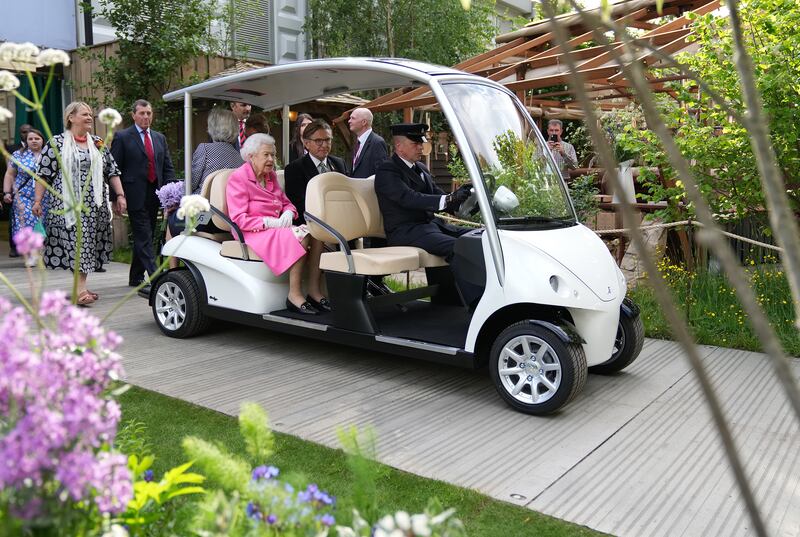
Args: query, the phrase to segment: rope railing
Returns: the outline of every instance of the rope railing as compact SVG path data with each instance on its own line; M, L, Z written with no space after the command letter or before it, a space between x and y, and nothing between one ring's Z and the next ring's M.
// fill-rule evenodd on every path
M654 229L662 229L685 226L689 226L704 227L702 223L694 220L684 220L676 222L662 223L638 226L638 229L644 231ZM720 231L724 236L760 247L779 252L783 252L783 249L772 244L766 243L725 231ZM449 222L477 228L484 226L480 223L457 218L446 214L436 214L441 218ZM617 228L613 229L594 230L597 235L601 236L605 235L629 233L631 228Z

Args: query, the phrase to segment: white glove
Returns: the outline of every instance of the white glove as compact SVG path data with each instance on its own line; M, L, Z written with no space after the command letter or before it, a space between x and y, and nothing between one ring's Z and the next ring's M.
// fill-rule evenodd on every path
M280 227L291 227L294 216L293 211L289 210L285 210L282 214L279 220L281 224Z
M263 221L265 228L269 229L270 228L275 228L284 227L282 223L280 218L272 217L263 217Z

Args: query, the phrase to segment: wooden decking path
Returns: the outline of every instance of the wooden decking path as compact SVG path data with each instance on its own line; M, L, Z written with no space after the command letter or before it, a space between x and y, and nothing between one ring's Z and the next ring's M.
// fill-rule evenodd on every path
M242 401L257 401L266 407L277 430L337 448L336 427L342 425L374 426L378 434L381 461L404 470L479 490L488 495L616 535L633 536L745 536L753 533L693 373L675 342L647 340L641 357L626 373L613 377L590 376L585 392L559 414L545 418L531 417L512 411L497 396L487 374L293 338L281 334L221 323L208 334L189 340L169 339L160 333L144 300L136 297L121 308L107 324L125 338L122 349L129 383L235 415ZM763 354L703 346L701 350L722 400L771 535L800 536L800 429ZM127 265L111 264L107 273L92 276L89 287L102 297L92 309L102 315L127 291ZM0 251L0 269L17 285L27 281L20 263ZM66 288L69 272L48 272L48 286ZM800 377L800 363L794 360L793 371Z

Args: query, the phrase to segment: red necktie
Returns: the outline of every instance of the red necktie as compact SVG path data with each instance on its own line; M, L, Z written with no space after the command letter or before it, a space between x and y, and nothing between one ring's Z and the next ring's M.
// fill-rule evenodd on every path
M239 124L239 143L240 147L243 145L246 139L245 128L245 121L240 119Z
M156 181L157 177L155 166L155 159L154 152L151 140L149 135L148 130L143 130L144 138L144 146L145 150L148 160L148 167L147 178L150 183L154 183Z

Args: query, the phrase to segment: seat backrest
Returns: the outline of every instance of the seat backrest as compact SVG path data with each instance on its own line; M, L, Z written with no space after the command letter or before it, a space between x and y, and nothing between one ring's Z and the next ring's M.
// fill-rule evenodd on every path
M230 175L236 169L222 169L209 175L205 180L200 194L208 199L211 204L226 215L228 214L226 191L227 185ZM217 215L212 215L212 222L220 229L224 231L230 231L230 225ZM278 182L282 190L284 183L284 174L283 170L276 171ZM208 194L205 193L208 188Z
M226 171L226 169L222 169L211 173L204 179L201 186L200 195L207 199L207 200L211 201L211 186L215 177L220 174Z
M384 236L382 219L374 189L374 178L352 179L337 172L329 172L315 176L309 181L306 191L306 211L321 219L339 232L347 241L362 237ZM337 242L335 237L318 225L311 221L307 221L312 236L325 242Z
M228 214L226 192L227 183L231 174L236 169L224 169L213 173L206 178L206 183L211 182L209 187L210 191L209 200L212 205L226 215ZM215 213L212 217L212 221L215 226L224 231L230 231L230 225Z

